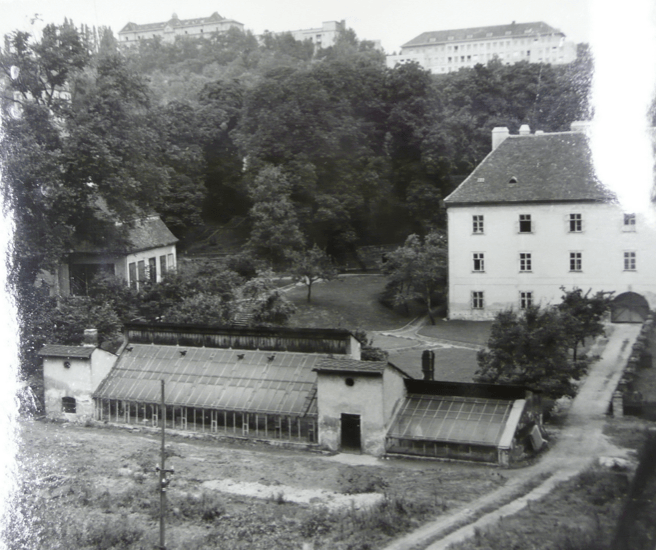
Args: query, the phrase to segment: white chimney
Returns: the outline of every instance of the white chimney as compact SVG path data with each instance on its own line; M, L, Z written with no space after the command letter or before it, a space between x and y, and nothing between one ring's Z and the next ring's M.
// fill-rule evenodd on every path
M590 128L591 123L588 121L575 121L571 123L570 128L572 132L584 133L587 132Z
M82 345L89 347L98 347L98 331L95 327L90 329L85 329L84 332L83 341Z
M525 124L524 124L520 126L519 133L520 136L530 135L530 129L529 125Z
M492 131L492 150L495 150L509 135L509 129L506 127L495 127Z

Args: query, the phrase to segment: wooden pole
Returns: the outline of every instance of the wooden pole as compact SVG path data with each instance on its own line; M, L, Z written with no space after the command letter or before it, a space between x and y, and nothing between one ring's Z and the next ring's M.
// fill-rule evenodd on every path
M162 422L161 433L161 460L159 474L160 500L160 550L166 550L165 541L165 524L166 502L166 489L165 485L166 481L165 460L166 459L165 450L165 430L166 416L165 393L165 381L161 379L161 403L160 414Z

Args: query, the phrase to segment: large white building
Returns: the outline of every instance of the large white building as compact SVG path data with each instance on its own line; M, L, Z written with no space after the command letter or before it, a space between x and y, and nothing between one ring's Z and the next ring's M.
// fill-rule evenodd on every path
M208 17L182 20L174 13L169 21L155 23L137 24L130 22L119 32L119 43L123 46L136 45L142 40L160 37L166 42L173 42L178 37L210 37L214 33L220 33L225 32L231 28L237 28L243 31L244 25L234 20L225 18L215 12Z
M558 303L562 295L561 287L598 291L615 291L615 299L612 316L614 321L641 321L656 304L656 229L653 224L654 203L647 214L625 211L610 191L596 178L586 133L582 131L531 134L527 126L523 126L519 135L509 135L507 128L495 128L493 132L493 150L462 184L446 199L449 241L449 319L491 319L501 310L509 308L522 309L530 305Z
M447 73L479 64L485 64L493 59L497 59L503 63L508 64L524 61L557 64L569 63L576 58L576 47L574 43L565 41L565 34L543 22L523 23L511 23L513 24L452 30L425 32L403 45L400 54L387 56L387 64L391 69L398 63L416 62L426 69L434 73Z
M318 48L327 48L335 45L339 36L346 28L344 19L341 21L333 21L323 22L321 27L315 28L286 31L292 35L295 40L302 42L308 40L314 44ZM277 35L286 34L284 33L276 33Z

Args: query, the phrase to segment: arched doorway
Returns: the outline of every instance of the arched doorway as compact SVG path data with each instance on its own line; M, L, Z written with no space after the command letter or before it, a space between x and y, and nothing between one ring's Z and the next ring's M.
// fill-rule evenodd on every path
M611 322L616 323L641 323L645 321L649 312L649 304L645 298L639 294L632 292L627 292L619 295L611 302Z

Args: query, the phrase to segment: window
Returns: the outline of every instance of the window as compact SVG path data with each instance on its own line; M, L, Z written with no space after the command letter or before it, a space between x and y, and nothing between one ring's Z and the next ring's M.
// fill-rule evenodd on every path
M167 270L167 264L166 255L162 255L159 257L160 261L160 273L163 277Z
M481 272L485 271L484 260L484 253L473 253L473 271L480 272Z
M138 278L138 282L142 282L146 280L145 266L145 262L144 260L140 260L137 264Z
M132 261L129 265L129 284L131 288L137 288L137 274L136 263Z
M483 291L472 291L472 308L475 309L483 309L484 307L484 295Z
M577 272L582 270L582 252L570 252L570 271Z
M520 291L520 309L526 309L533 306L533 291Z
M624 252L624 271L636 271L636 252Z
M72 397L63 397L62 400L62 412L65 413L76 413L76 399Z
M582 214L569 214L569 232L582 232Z
M168 254L167 259L167 270L170 271L175 269L174 255L172 254Z
M532 260L531 253L520 253L520 272L528 272L532 271Z
M519 215L519 233L532 233L532 228L531 215L529 214Z
M623 231L636 231L636 215L633 213L625 213L623 219Z
M153 257L148 259L148 277L151 282L155 283L157 280L157 262L156 257Z
M484 233L484 216L482 215L473 215L472 217L473 229L473 233L476 234L480 234Z

